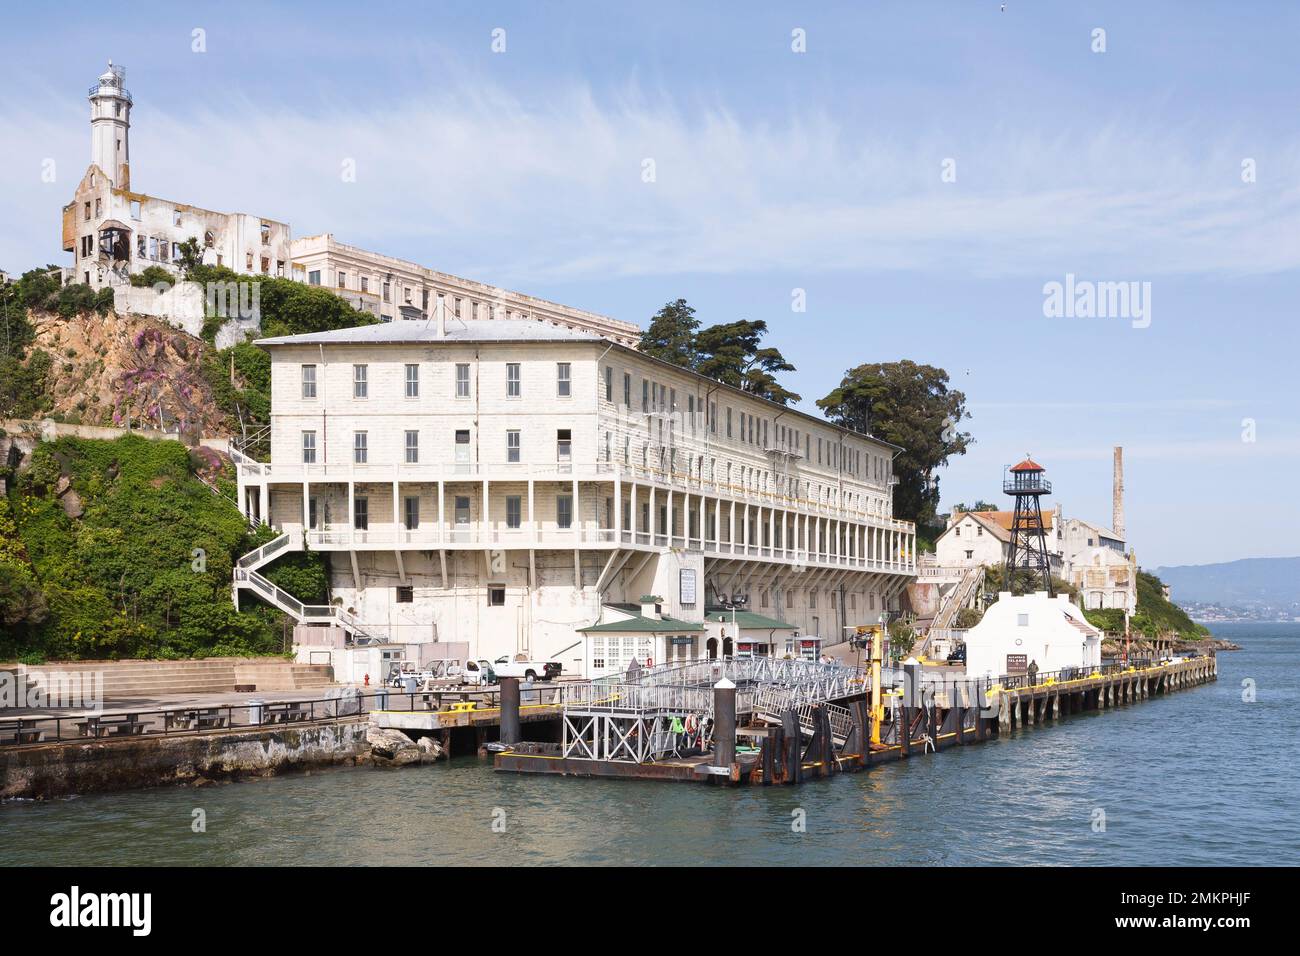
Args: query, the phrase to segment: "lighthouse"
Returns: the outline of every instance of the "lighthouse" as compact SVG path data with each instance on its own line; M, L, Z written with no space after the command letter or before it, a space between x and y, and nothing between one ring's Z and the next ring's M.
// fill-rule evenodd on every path
M132 97L124 85L125 71L122 66L113 64L110 59L107 69L90 89L88 95L91 106L92 143L91 160L109 179L113 186L122 189L130 189L129 160L129 132Z

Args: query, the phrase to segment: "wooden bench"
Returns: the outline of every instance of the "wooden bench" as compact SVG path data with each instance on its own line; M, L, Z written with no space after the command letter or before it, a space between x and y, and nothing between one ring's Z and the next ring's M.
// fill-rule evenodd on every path
M0 722L0 742L19 744L38 742L42 740L44 732L35 728L33 723L30 719L18 718Z
M120 714L93 716L84 721L75 722L81 737L127 736L143 734L145 722L138 720L138 714L131 714Z
M165 730L203 730L223 728L227 726L229 721L228 714L222 712L220 708L192 708L165 712Z

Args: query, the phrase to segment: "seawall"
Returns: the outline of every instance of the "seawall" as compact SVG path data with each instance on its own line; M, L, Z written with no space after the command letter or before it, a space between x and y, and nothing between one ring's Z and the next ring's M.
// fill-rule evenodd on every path
M144 736L75 744L61 743L0 749L0 798L48 799L72 795L178 784L191 784L272 775L306 769L355 764L370 759L370 746L366 738L368 719L361 716L332 722L291 728L169 736Z

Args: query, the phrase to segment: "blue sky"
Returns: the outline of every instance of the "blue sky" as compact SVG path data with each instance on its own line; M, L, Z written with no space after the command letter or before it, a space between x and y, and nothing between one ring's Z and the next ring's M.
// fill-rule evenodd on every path
M7 83L0 105L0 269L67 261L58 247L58 212L83 172L90 151L85 91L110 57L125 66L136 103L132 133L133 186L153 195L289 221L297 236L332 231L339 239L642 324L666 300L685 296L706 322L762 318L797 369L790 382L810 411L850 365L905 357L945 367L967 396L976 444L941 475L945 503L995 498L1002 467L1030 451L1047 465L1066 513L1109 522L1110 446L1126 447L1129 537L1145 567L1297 553L1300 534L1296 303L1300 300L1300 80L1293 54L1300 10L1286 4L998 3L717 4L473 3L131 5L128 12L86 5L11 7L0 43ZM1045 318L1043 285L1066 278L1151 283L1150 327L1124 318ZM791 311L793 289L806 290L807 312ZM806 53L792 52L792 30L806 31ZM56 182L39 178L45 160L55 160ZM492 52L493 30L504 30L505 52ZM341 180L343 162L355 163L356 182ZM1093 52L1095 29L1105 30L1105 52ZM1255 182L1242 182L1245 159L1254 160ZM654 160L655 181L643 182L644 160ZM1245 420L1254 421L1255 441L1242 441ZM207 51L192 51L199 28Z

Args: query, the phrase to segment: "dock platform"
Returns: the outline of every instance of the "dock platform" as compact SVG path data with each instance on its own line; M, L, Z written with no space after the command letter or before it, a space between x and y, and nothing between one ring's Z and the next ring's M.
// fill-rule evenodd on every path
M837 773L867 770L870 766L980 742L1003 733L1087 711L1105 711L1217 680L1217 659L1211 656L1139 667L1110 668L1065 680L1050 674L1038 683L1005 678L982 683L976 696L960 685L923 685L919 693L881 690L889 713L887 722L867 730L869 688L789 709L783 722L776 725L756 707L749 715L749 723L736 728L734 735L758 740L762 745L736 754L732 760L720 760L713 751L685 756L659 753L646 760L647 745L629 745L628 738L642 736L663 741L665 712L659 692L655 711L636 718L639 723L613 725L571 743L568 730L575 716L559 705L566 728L566 744L520 744L495 756L496 771L601 778L737 784L792 784ZM591 700L576 708L590 727ZM604 700L628 697L626 689L605 692ZM689 703L697 709L704 705L703 695L694 692Z

